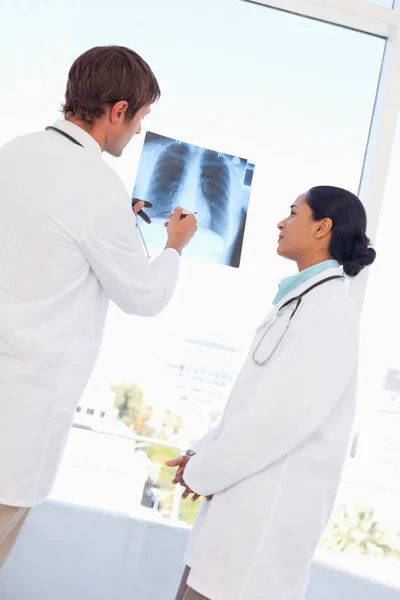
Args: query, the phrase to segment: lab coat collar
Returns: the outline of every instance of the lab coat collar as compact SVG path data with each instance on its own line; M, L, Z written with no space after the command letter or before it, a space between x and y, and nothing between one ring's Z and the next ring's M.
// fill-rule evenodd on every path
M275 310L278 311L282 305L290 299L295 297L299 295L313 285L318 282L324 279L335 276L339 276L343 275L342 267L333 268L327 269L323 271L311 278L304 282L288 294L275 306Z
M260 327L262 327L274 317L279 311L282 306L289 300L296 297L313 285L319 281L335 276L343 276L343 271L341 266L337 268L333 268L327 269L304 282L296 288L292 290L274 306L264 320Z
M69 134L84 146L88 150L101 154L102 151L100 146L96 141L90 134L80 127L69 121L60 119L55 122L53 126Z
M283 279L279 285L278 291L273 302L274 305L277 304L286 296L299 286L314 277L320 273L332 268L336 268L339 267L339 262L335 260L328 260L321 262L290 276Z

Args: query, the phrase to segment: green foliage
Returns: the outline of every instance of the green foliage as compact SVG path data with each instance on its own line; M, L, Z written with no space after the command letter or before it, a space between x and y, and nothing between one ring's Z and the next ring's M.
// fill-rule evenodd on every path
M162 490L173 492L176 487L171 482L174 475L174 470L166 466L165 462L176 458L180 455L177 450L156 445L151 445L145 450L151 462L160 464L161 465L158 482Z
M176 439L180 431L184 425L181 415L172 413L169 409L157 415L157 420L161 422L161 430L156 430L150 426L151 419L155 416L153 407L145 403L143 391L134 382L112 386L112 391L115 393L114 406L118 411L118 417L131 429L138 435L155 438L162 440Z
M400 559L400 532L391 530L375 518L373 508L369 507L364 507L356 503L344 506L341 506L337 512L332 518L322 542L322 548L337 551L379 557L388 557Z
M135 384L130 383L111 386L115 395L114 406L118 411L119 418L138 435L164 440L173 439L177 437L184 424L182 417L167 410L160 414L161 430L156 430L148 424L153 416L153 408L145 403L143 391ZM152 463L160 464L158 483L159 487L165 494L161 504L164 515L169 515L172 508L175 487L171 482L174 475L174 470L166 466L164 462L178 457L180 453L176 450L154 444L144 449ZM193 524L197 515L201 501L193 502L188 499L181 502L179 518L189 524Z
M180 429L182 429L184 424L181 415L174 414L168 409L163 415L163 429L171 429L174 435L178 434Z
M175 433L183 424L182 419L179 415L175 415L170 411L165 411L161 419L163 429L157 432L148 424L153 415L153 408L144 402L144 393L134 382L112 386L112 390L115 395L114 406L118 411L118 416L125 424L128 428L133 430L137 435L164 440L168 439L167 432L171 431ZM154 444L144 449L148 456L151 462L160 465L159 477L157 482L160 489L166 493L162 502L162 506L164 513L168 514L172 508L173 494L175 487L171 482L174 474L173 470L165 465L166 461L176 458L179 454L179 451Z
M201 505L201 499L195 502L192 502L191 499L186 499L181 502L180 508L179 519L189 524L193 524L194 523Z
M139 435L151 438L154 433L154 429L149 426L147 422L151 419L153 412L152 407L144 403L143 396L143 391L135 384L122 384L112 386L112 390L115 395L114 406L118 411L119 418L130 428Z
M147 449L147 453L150 459L153 463L159 463L161 466L158 482L163 492L171 492L162 500L162 508L165 515L169 515L171 511L173 502L173 498L175 487L171 482L175 471L164 465L166 461L179 457L179 452L173 449L152 445ZM189 499L181 501L179 519L189 524L193 524L201 504L201 499L194 503ZM183 492L185 488L180 488Z

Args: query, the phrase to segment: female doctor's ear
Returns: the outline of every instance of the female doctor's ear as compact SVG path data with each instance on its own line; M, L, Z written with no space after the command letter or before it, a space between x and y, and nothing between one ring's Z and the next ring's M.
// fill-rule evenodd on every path
M331 229L331 237L329 247L330 254L342 265L347 276L354 277L364 268L373 263L376 257L376 252L370 245L370 241L366 234L367 222L367 217L365 209L359 198L347 190L331 186L320 186L310 189L307 195L307 201L312 211L313 219L319 221L330 220L332 224Z
M325 237L331 233L333 224L331 219L329 218L324 218L319 224L318 228L315 233L316 238L320 239Z

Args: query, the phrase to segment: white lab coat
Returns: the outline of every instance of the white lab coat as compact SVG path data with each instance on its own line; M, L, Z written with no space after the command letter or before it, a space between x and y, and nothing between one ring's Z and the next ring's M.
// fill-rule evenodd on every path
M307 586L310 564L331 512L348 446L355 406L358 351L358 313L342 279L325 283L306 295L279 348L267 364L259 366L253 362L252 355L265 330L265 323L271 319L283 303L320 280L341 273L340 269L329 269L300 286L277 305L257 332L247 359L233 389L220 425L206 436L194 449L197 453L188 463L185 473L186 484L197 493L215 496L211 502L204 501L192 533L185 559L192 570L187 584L211 600L303 600ZM268 334L260 348L268 342Z
M51 489L79 399L93 368L100 345L109 299L129 314L152 316L162 310L170 299L178 277L179 257L175 250L166 250L151 265L145 256L138 240L130 198L119 177L103 160L100 147L88 133L65 120L54 123L83 144L83 149L55 131L40 132L19 138L4 146L0 153L0 504L32 506L44 499Z

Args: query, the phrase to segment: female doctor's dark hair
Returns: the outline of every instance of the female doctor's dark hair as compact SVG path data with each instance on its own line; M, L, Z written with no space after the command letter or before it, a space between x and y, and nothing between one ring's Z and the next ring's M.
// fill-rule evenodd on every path
M343 189L331 186L319 186L308 190L307 201L312 211L313 217L317 222L328 217L332 222L331 240L329 249L332 255L343 267L345 273L350 277L354 277L365 267L373 263L376 257L376 252L370 245L370 241L366 234L367 222L367 217L365 209L359 198L350 192Z

